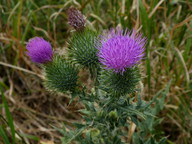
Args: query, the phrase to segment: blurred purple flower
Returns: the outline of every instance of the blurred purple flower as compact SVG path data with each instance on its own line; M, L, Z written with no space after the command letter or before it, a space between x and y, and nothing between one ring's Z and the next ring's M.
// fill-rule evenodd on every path
M29 51L25 53L30 57L33 62L42 64L48 62L52 60L53 54L52 48L49 42L45 41L43 38L37 37L33 37L35 38L30 39L28 43L27 44L26 49Z
M106 69L111 69L118 73L122 73L127 69L125 68L130 68L139 63L139 61L143 58L144 54L145 46L146 42L146 38L143 38L141 34L136 34L135 30L131 31L126 30L124 31L120 29L112 29L110 32L105 35L102 35L101 38L101 46L97 49L99 49L98 55L100 62L104 65Z

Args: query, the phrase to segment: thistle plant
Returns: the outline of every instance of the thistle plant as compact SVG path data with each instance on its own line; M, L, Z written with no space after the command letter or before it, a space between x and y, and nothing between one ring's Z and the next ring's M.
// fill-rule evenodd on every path
M119 28L112 29L107 33L95 32L85 27L85 20L82 14L78 10L73 8L68 11L69 19L69 24L76 30L69 41L69 57L53 55L51 45L42 38L34 38L30 40L27 45L28 55L33 62L43 64L43 70L45 75L44 84L48 90L63 93L67 93L73 97L79 97L79 102L84 105L84 109L78 111L82 113L83 123L74 123L75 129L68 131L65 129L60 130L63 134L62 141L63 144L68 144L72 142L75 142L83 144L121 144L131 142L126 138L131 125L135 124L138 128L137 132L133 135L133 142L142 143L164 143L165 139L161 139L159 142L155 141L154 137L150 136L150 130L146 130L149 124L146 125L145 121L154 118L151 105L156 99L149 102L146 102L141 99L140 92L138 85L139 81L141 81L141 77L139 65L145 54L144 54L146 42L146 38L139 34L134 30L123 30ZM91 92L83 86L78 76L78 72L80 68L87 69L95 69L97 75L93 75L92 80L95 85Z

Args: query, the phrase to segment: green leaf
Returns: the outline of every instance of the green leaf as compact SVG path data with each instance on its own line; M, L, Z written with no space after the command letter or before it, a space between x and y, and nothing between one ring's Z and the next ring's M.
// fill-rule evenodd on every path
M122 107L119 108L129 113L132 113L137 115L144 119L146 119L144 114L135 109L127 107L126 108Z
M167 139L167 137L163 137L159 142L158 144L165 144Z
M75 126L76 127L79 129L83 128L85 125L83 124L77 123L73 123Z
M84 114L89 115L91 114L91 112L85 109L82 109L78 110L78 111Z
M84 127L80 129L75 132L71 138L68 138L66 142L62 144L71 144L72 141L77 137L84 131L85 127Z

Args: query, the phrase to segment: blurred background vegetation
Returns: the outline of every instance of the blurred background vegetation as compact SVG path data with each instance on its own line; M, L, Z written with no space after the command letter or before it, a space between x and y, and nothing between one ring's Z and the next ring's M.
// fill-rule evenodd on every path
M118 26L131 29L134 28L143 33L147 37L148 41L146 48L146 59L142 62L143 76L142 82L144 89L142 95L143 99L147 100L152 98L158 91L164 88L171 81L170 91L165 100L164 108L158 116L162 122L156 127L154 132L168 137L167 143L188 144L192 143L192 45L192 0L59 0L0 0L0 87L1 91L0 104L0 142L24 144L41 143L45 142L50 143L60 143L59 139L61 136L53 126L62 128L63 124L71 125L71 122L82 120L78 111L82 106L76 102L70 105L68 104L70 100L67 95L56 94L47 92L42 83L41 67L31 62L25 53L26 42L31 38L35 36L40 36L51 42L55 52L65 54L67 46L67 42L73 30L67 22L66 10L72 6L78 8L85 16L87 20L87 26L94 30L99 31L106 30ZM86 82L89 83L86 73L82 73Z

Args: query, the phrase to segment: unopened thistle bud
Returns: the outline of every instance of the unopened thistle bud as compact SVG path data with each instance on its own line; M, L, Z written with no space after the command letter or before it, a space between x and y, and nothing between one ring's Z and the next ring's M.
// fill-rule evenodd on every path
M69 24L77 30L79 30L84 29L85 23L85 19L81 12L75 8L73 7L71 8L69 8L68 12L67 10Z
M44 83L48 90L50 90L64 93L67 91L74 91L76 86L77 86L78 72L76 68L74 67L69 63L60 57L54 57L52 63L47 63L49 64L45 65L45 81Z
M74 34L69 42L69 48L71 57L73 58L75 62L83 66L83 67L92 68L96 67L97 66L99 61L98 60L97 53L98 49L96 48L98 44L98 33L95 32L90 30L85 29L84 31L80 33L76 33Z
M118 118L118 114L116 110L114 110L109 113L109 117L113 119L117 119Z
M43 38L39 37L35 37L31 39L30 39L28 43L27 44L26 48L28 51L26 53L31 59L33 62L41 64L48 63L46 62L52 61L53 53L52 48L49 42L45 41Z
M98 137L100 134L100 130L95 128L94 128L89 131L91 131L91 135L94 139L94 137Z

